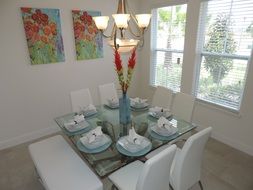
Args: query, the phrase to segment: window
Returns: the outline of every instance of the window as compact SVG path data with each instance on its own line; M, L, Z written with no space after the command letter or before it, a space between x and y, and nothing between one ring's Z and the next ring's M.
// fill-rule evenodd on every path
M252 0L212 0L208 1L204 1L202 5L199 35L199 50L200 54L199 59L199 66L196 92L197 98L209 102L236 110L240 110L240 105L244 88L248 64L251 53L253 34L253 5Z
M181 82L181 78L183 58L184 44L185 28L187 7L185 3L184 5L180 5L158 8L153 10L151 36L151 46L152 52L150 80L151 85L158 85L166 87L171 89L175 91L180 91Z

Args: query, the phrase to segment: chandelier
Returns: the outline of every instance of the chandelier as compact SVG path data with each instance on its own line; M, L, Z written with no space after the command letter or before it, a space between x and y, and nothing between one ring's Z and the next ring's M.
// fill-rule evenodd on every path
M109 36L104 33L108 25L109 20L109 16L101 16L93 17L93 19L97 27L102 34L105 38L108 38L108 43L112 48L116 49L120 52L128 52L132 50L134 48L138 46L142 47L144 44L144 33L147 29L149 25L151 16L151 14L141 14L133 15L131 11L129 11L129 7L127 1L128 0L118 0L118 7L117 14L112 14L114 21L113 27L111 33ZM131 18L133 22L130 23ZM134 30L132 27L134 24ZM135 37L133 38L130 37Z

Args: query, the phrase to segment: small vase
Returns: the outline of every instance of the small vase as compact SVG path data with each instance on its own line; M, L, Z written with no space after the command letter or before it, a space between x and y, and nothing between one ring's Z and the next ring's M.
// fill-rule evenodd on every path
M130 124L131 126L131 121L130 104L130 100L126 93L123 93L122 97L119 100L119 113L120 129L120 136L124 136L128 134L128 128Z

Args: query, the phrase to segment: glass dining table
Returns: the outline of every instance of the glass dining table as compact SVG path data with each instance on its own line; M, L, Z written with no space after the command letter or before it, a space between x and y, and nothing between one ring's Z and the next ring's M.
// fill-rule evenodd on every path
M125 165L126 165L136 160L140 160L145 161L145 156L148 152L142 155L134 156L129 155L127 156L118 151L117 146L117 141L120 135L119 114L119 109L111 109L104 106L97 106L97 114L84 118L90 125L89 131L90 130L98 126L102 126L102 131L110 137L112 142L108 148L100 152L92 153L88 153L80 150L77 145L79 140L87 131L82 130L75 132L70 132L64 127L64 123L74 118L75 113L71 113L55 118L56 122L61 129L64 134L69 138L74 145L79 151L83 158L87 160L91 167L96 173L99 177L103 178L107 176L111 173ZM149 139L151 143L151 151L158 148L163 145L176 140L183 135L193 130L197 126L195 125L179 119L173 116L170 117L170 121L178 130L178 132L170 137L162 138L150 130L151 126L157 123L157 119L149 115L148 110L138 111L131 110L132 123L130 126L135 128L135 131L140 135L145 137Z

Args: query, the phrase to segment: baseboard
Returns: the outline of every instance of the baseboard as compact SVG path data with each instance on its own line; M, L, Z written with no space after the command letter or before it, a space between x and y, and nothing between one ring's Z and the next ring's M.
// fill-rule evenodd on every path
M253 149L252 147L241 143L237 141L232 140L229 138L213 131L211 136L215 139L234 148L239 150L243 152L252 156L253 156ZM202 127L198 127L198 130L205 129Z
M52 126L53 127L50 127L39 130L29 133L24 134L7 140L1 141L0 142L0 150L4 149L21 144L26 142L31 141L36 139L47 135L52 134L59 131L60 129L56 127Z

